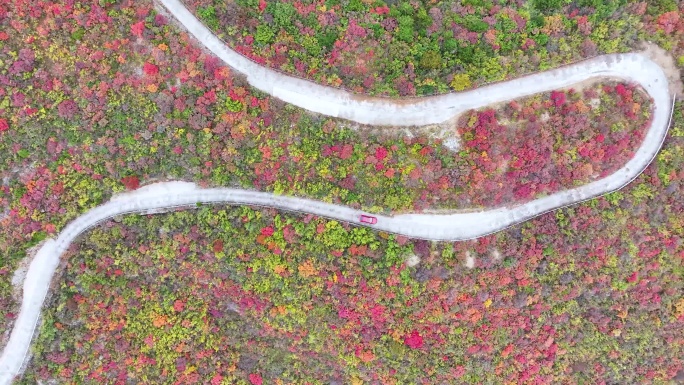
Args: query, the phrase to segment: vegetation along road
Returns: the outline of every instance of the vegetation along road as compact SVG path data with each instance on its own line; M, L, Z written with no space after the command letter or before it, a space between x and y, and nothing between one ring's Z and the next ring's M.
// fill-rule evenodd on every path
M338 117L365 124L406 126L439 123L469 109L569 86L593 78L616 78L638 84L653 98L655 108L650 128L634 157L614 174L591 183L515 206L498 208L484 211L443 215L431 214L409 214L393 216L378 216L377 224L367 224L376 229L418 238L437 240L464 240L489 234L555 209L607 193L625 186L644 170L659 150L668 130L672 109L672 98L664 71L659 65L644 55L637 53L602 56L558 69L487 86L469 92L408 100L397 100L363 97L282 74L258 65L229 49L177 0L160 0L163 5L203 44L232 67L245 74L251 85L284 101L317 113ZM24 284L21 310L7 345L0 359L0 384L10 383L24 362L51 279L61 255L78 235L106 219L126 213L153 213L176 207L191 207L199 203L243 204L274 207L285 210L313 214L359 225L360 211L343 206L261 192L223 188L203 189L186 182L166 182L147 186L135 191L116 196L109 202L91 210L66 226L56 239L48 239L37 253L29 268Z

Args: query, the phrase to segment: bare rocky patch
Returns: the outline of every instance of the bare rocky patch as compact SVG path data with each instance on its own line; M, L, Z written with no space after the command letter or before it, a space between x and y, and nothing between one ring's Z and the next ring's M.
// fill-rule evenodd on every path
M466 251L465 258L465 267L471 269L475 267L476 261L475 257L473 257L469 251Z
M405 260L406 265L409 267L413 267L419 264L421 261L420 257L419 257L416 255L409 255Z
M652 42L642 42L642 49L641 53L649 58L660 66L663 70L668 80L670 93L679 97L684 97L684 83L682 83L680 70L677 66L674 58L672 54Z

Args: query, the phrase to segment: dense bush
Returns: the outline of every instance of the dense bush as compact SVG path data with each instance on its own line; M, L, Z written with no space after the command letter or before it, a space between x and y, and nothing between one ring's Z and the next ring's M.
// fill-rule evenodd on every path
M35 356L20 384L55 379L86 384L117 382L224 384L378 383L387 384L484 383L663 383L684 373L684 305L682 272L684 228L678 218L684 207L679 197L681 183L661 181L657 175L673 166L681 180L681 167L682 137L670 138L661 158L632 187L606 197L546 215L493 236L470 242L429 244L309 216L282 215L273 210L255 210L248 208L209 208L158 216L126 216L121 223L109 222L84 236L78 247L66 257L60 287L46 307L43 324L33 347ZM420 264L410 267L403 261L413 253L420 255ZM466 258L475 258L473 271L462 266Z
M633 156L650 124L650 111L641 107L649 102L644 94L629 86L618 84L585 89L582 93L570 90L566 92L553 91L542 98L538 97L510 103L500 111L486 110L463 115L458 125L459 136L463 143L463 148L449 172L458 191L472 203L489 207L527 200L605 177L622 167ZM606 113L606 110L620 110L619 114ZM540 107L545 111L539 114Z
M502 164L506 159L493 153L486 159L473 149L477 142L462 141L461 154L455 154L436 140L421 136L409 139L388 132L353 131L343 122L309 115L250 90L217 60L191 44L187 36L169 25L165 17L152 11L149 3L137 2L134 6L117 3L103 8L88 2L76 2L72 8L56 5L59 15L26 2L1 21L16 33L0 35L0 124L0 177L6 181L0 188L0 256L0 311L3 331L12 321L16 310L12 299L11 272L39 233L53 236L70 220L118 192L156 180L173 178L196 181L204 185L236 186L304 196L380 212L419 210L430 208L469 208L523 201L530 198L514 196L516 183L497 184L499 176L486 171L489 164ZM639 114L634 124L624 112L620 94L601 92L601 106L587 112L592 119L583 121L576 144L588 141L592 149L613 146L611 136L635 131L633 142L622 141L611 163L593 156L557 157L553 163L590 172L566 175L553 186L541 184L530 190L530 197L591 180L593 173L606 173L622 164L637 143L646 116ZM513 133L518 125L527 128L529 118L546 113L559 117L528 128L533 137L535 130L562 135L578 101L559 109L548 104L549 94L519 102L535 111L517 113L518 122L509 126L504 110L496 111L497 123ZM597 129L587 122L622 127L601 144L590 142ZM534 175L540 163L529 162L522 169ZM449 128L453 134L473 128L466 125ZM456 76L453 82L467 86L471 79ZM402 83L410 94L412 84L406 76ZM651 110L645 99L640 106L642 113ZM488 194L473 193L487 186ZM572 143L561 150L572 151Z
M510 135L489 143L498 149L517 135L567 135L577 146L552 142L564 157L555 157L553 165L570 165L584 173L563 175L563 183L581 183L620 165L637 144L651 107L638 90L612 84L590 96L560 90L493 111L475 111L451 130L464 136L459 156L423 134L410 139L385 132L349 129L346 123L307 114L250 89L215 57L206 54L146 1L15 1L0 3L0 240L0 332L11 326L17 309L12 296L11 276L28 248L57 233L70 220L121 191L160 179L192 180L204 185L234 186L301 195L376 211L397 211L430 208L467 208L527 199L511 195L514 185L495 186L502 195L491 201L468 198L475 184L492 184L502 175L481 172L506 158L480 155L478 132L505 132ZM678 104L675 129L657 163L628 190L536 220L496 237L505 270L495 270L493 282L505 285L500 291L481 291L489 276L464 277L454 294L463 310L434 321L422 311L423 301L403 302L402 296L425 297L430 269L408 270L396 259L410 248L403 239L356 231L312 218L315 229L266 223L246 230L219 217L225 228L211 227L211 231L236 231L250 239L244 244L275 255L281 239L308 254L310 261L287 261L294 276L317 280L322 262L351 269L337 279L385 274L389 280L362 288L360 277L340 300L347 308L337 341L326 354L296 351L299 356L283 356L281 347L302 343L309 324L334 315L307 296L303 305L312 310L267 336L255 345L246 340L223 358L208 355L217 340L191 340L208 325L238 331L263 321L262 313L247 321L230 323L205 309L206 302L172 298L171 290L192 290L200 280L161 281L140 296L150 300L149 307L122 316L134 303L102 302L88 322L104 337L81 345L42 345L49 357L24 379L79 376L91 367L67 368L91 351L114 351L86 382L116 382L114 376L137 375L137 368L119 369L137 364L151 376L162 366L204 383L214 366L192 368L191 359L227 363L225 381L264 382L274 374L252 369L287 370L291 361L298 371L283 376L306 378L342 373L351 380L372 378L370 367L381 361L377 375L388 377L393 369L402 383L435 375L451 383L458 374L470 383L495 373L517 383L550 373L627 383L664 380L681 371L681 339L674 333L681 323L681 269L682 225L680 219L682 106ZM362 78L364 88L377 82L362 64L374 57L361 42L400 28L390 19L413 15L414 37L436 36L424 17L445 18L446 11L412 12L414 5L404 3L391 9L378 4L370 16L390 20L364 28L358 20L338 29L336 16L326 12L327 26L301 40L308 53L336 49L355 64L347 66L348 78ZM415 56L415 66L391 61L400 78L386 80L406 94L443 89L439 82L416 81L442 68L454 68L455 60L436 45L414 52L403 42L396 47ZM128 349L123 341L111 342L105 332L136 323L141 330L163 331L143 316L154 313L167 317L153 320L172 329L157 365L141 354L135 363L116 361ZM442 43L464 63L482 68L475 76L466 69L447 81L457 89L498 77L501 66L480 49L446 33ZM407 322L387 347L373 345L374 321L364 317L366 333L355 320L373 296L381 297ZM169 270L196 247L234 262L237 233L222 240L179 240L180 249L167 248L167 238L150 245L168 260ZM106 290L95 295L117 295L133 270L111 267L108 257L98 252L86 262L88 285ZM679 53L680 18L643 5L650 29L641 32ZM436 334L421 328L421 320L462 331L449 337L464 345L468 360L456 361L455 352L445 361L425 350L435 346ZM440 245L448 270L468 251L478 258L478 267L487 273L489 237L474 244ZM238 283L256 292L274 284L259 272L219 292L220 300L239 297L261 300L241 293ZM52 332L83 331L63 320L49 326L52 319L88 306L75 300L48 316L41 341L50 341ZM198 213L177 214L180 227L172 227L173 216L156 218L176 233L211 224L212 214L202 211L198 224L191 221ZM287 30L278 29L274 15L258 44L280 43L276 51L285 62ZM140 225L159 223L146 217L113 226L122 234L142 233L127 243L141 245L151 236ZM516 154L525 163L508 171L536 173L549 167L546 157L527 157ZM486 333L509 335L499 361L481 339ZM520 323L510 322L511 294L528 304ZM577 330L584 332L556 346L571 353L552 361L541 357ZM136 266L142 278L163 277L162 265ZM500 34L502 51L518 44L515 34ZM417 243L414 251L426 260L435 251L426 243ZM474 317L477 305L498 313L491 315L478 307L482 320L470 325L460 317ZM559 40L550 29L533 36L535 42ZM571 122L581 110L581 102L589 105L589 121ZM533 28L549 28L548 18L532 15ZM314 237L320 229L321 240L301 247L296 237ZM530 324L527 338L506 327ZM554 286L581 276L581 288ZM399 299L384 297L383 284L397 289ZM192 351L194 345L171 345L180 340L206 345L207 350ZM221 26L231 25L217 6L213 13ZM96 232L104 248L116 234ZM302 25L314 29L318 18L311 12ZM331 371L306 373L299 362ZM353 299L353 290L371 290L372 296ZM113 250L120 263L136 253ZM247 228L257 216L273 217L246 210ZM196 274L195 262L173 272ZM84 290L71 277L63 290ZM214 263L206 267L213 274L230 274ZM529 192L542 194L568 185L561 184ZM272 354L266 363L253 358L264 350ZM579 31L597 31L588 17ZM590 290L585 299L572 298L576 289ZM610 45L612 40L592 37L591 44ZM417 366L398 365L405 353ZM262 7L262 1L248 1L239 6ZM326 7L332 8L353 3L328 1ZM543 329L559 325L566 335ZM298 296L311 291L301 286L293 289ZM493 298L487 308L480 292ZM500 325L510 321L497 333L489 325ZM594 33L605 38L608 28ZM99 355L86 364L98 365ZM303 56L296 66L307 67ZM588 102L598 97L598 108ZM606 153L617 157L606 163Z

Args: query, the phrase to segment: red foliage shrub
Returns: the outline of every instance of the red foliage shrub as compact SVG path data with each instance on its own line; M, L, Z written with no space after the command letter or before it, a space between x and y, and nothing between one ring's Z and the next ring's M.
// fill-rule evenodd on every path
M265 227L261 229L261 234L265 236L272 236L274 232L274 230L273 228L269 226L270 227Z
M185 305L185 303L181 300L176 300L174 303L173 307L176 312L180 312L184 309Z
M219 240L215 240L213 244L213 251L215 252L219 252L223 251L224 245L223 241Z
M422 347L424 342L422 336L418 333L419 332L415 330L411 332L411 334L405 337L404 341L406 345L413 349L418 349Z
M69 360L69 354L66 352L61 352L59 353L50 353L48 356L48 360L54 363L59 364L64 364L68 362Z
M263 381L262 377L259 374L253 373L249 375L249 380L252 385L262 385Z
M523 200L527 199L531 196L532 196L533 192L529 185L522 185L514 190L515 198Z
M671 11L663 14L659 16L657 22L660 29L667 34L669 34L675 31L678 22L680 18L678 11Z
M413 246L413 250L416 255L422 258L426 258L429 257L430 253L430 249L429 242L424 240L415 240Z
M627 278L627 281L631 283L636 282L638 279L638 272L635 271L631 276Z
M386 149L383 147L378 147L375 152L375 155L376 159L381 160L385 159L388 153L387 149Z
M146 75L153 76L157 74L158 74L159 71L157 66L153 64L149 63L145 63L143 67L143 70Z
M556 107L559 107L563 105L566 101L566 96L564 92L560 91L552 91L551 93L551 97L550 97Z
M135 189L139 188L140 184L139 178L136 176L129 176L121 179L121 181L128 190L135 190Z
M404 76L401 76L395 80L395 85L398 91L401 96L412 96L416 94L416 90L414 84Z
M145 29L144 21L141 21L132 25L131 26L131 33L136 36L138 37L142 37L142 35Z
M26 105L26 95L20 92L15 92L12 96L12 106L17 107L22 107Z
M347 159L348 159L352 156L353 152L353 146L350 144L345 144L342 148L339 154L339 157L344 160Z
M213 75L217 69L221 68L222 65L218 58L214 56L208 56L204 59L203 64L204 69L208 73L212 73Z
M380 15L385 15L389 13L390 9L385 5L381 6L371 9L371 12Z
M9 125L6 119L4 119L0 118L0 132L3 132L8 130L9 129Z

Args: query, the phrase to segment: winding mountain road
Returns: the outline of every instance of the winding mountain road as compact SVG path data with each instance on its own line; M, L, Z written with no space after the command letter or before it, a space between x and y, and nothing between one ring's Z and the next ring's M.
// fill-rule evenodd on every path
M658 65L640 54L607 55L552 70L478 88L471 91L419 98L393 99L364 96L290 76L258 64L231 49L213 33L178 0L158 0L174 18L180 22L195 39L231 67L246 76L250 85L283 101L313 112L370 125L415 126L441 123L464 111L551 90L568 87L588 79L611 77L642 84L646 81L666 82L666 76L639 76L644 72L663 71Z
M399 101L387 99L361 97L342 91L288 76L258 65L229 49L197 20L178 0L159 0L198 40L237 71L244 73L251 85L284 101L314 112L367 124L405 126L438 123L469 109L568 86L593 78L616 78L641 85L655 101L651 126L635 156L623 167L612 175L580 187L557 193L520 205L476 212L443 215L431 214L409 214L390 217L378 216L378 223L371 228L412 237L435 240L465 240L492 233L555 209L580 202L621 188L638 176L654 158L665 139L670 122L673 101L663 69L647 57L637 53L603 56L559 69L540 73L462 93ZM135 191L115 196L110 201L87 212L67 225L55 239L48 239L39 250L31 263L23 285L23 302L8 343L0 358L0 384L9 384L21 372L50 282L61 256L78 235L109 218L126 213L152 213L175 207L193 207L198 203L211 203L267 206L289 211L308 213L357 224L361 212L348 207L299 198L282 196L261 192L223 188L203 189L187 182L168 182L150 185Z

